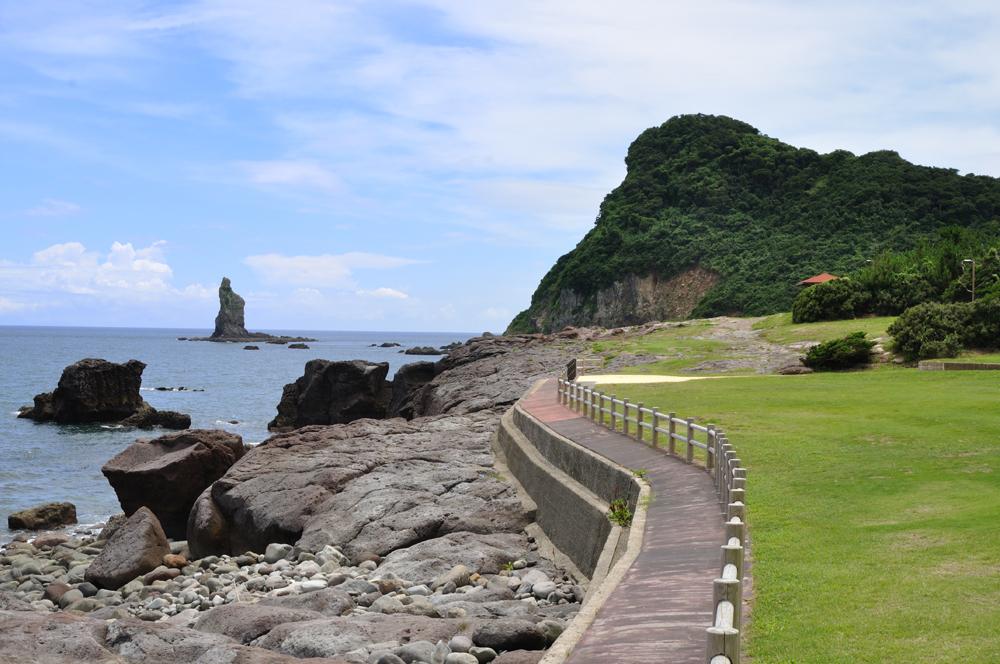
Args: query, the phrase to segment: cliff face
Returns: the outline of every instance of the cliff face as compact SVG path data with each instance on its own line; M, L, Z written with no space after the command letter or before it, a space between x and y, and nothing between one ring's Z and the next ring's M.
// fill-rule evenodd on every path
M719 281L718 274L696 266L669 279L661 279L655 274L640 276L630 274L600 290L589 300L570 289L561 290L552 308L538 310L537 316L531 319L532 328L542 330L558 330L568 326L589 326L614 327L639 324L654 320L673 320L689 318L698 303Z
M909 250L949 225L1000 233L1000 179L960 174L951 169L917 166L886 150L859 156L840 150L825 154L785 144L740 121L721 116L681 115L642 133L627 150L625 179L602 202L596 224L572 251L561 257L542 279L528 307L508 327L507 334L556 330L567 324L614 326L694 316L767 314L790 309L798 280L823 272L849 273L885 250Z
M245 327L245 320L244 316L245 300L233 290L229 279L224 277L219 288L220 309L215 321L215 328L211 338L232 337L230 338L247 337L250 335Z

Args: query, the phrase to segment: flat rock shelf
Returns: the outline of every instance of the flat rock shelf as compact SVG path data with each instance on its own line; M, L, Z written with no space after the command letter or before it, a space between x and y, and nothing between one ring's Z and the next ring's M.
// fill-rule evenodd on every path
M561 435L629 469L644 469L654 497L647 513L642 550L620 584L612 592L566 661L572 664L606 664L610 662L657 663L705 662L705 628L712 623L712 580L718 576L720 542L725 538L723 520L711 478L703 469L604 428L558 403L554 378L520 401L523 409Z

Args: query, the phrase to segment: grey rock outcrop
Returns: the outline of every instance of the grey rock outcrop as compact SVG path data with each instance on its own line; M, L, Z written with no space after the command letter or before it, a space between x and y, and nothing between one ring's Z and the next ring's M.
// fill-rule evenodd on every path
M223 277L219 290L220 309L215 320L215 327L211 338L243 338L248 337L249 333L245 326L245 300L232 289L229 277Z
M8 515L8 528L34 530L50 529L77 523L76 507L71 503L67 502L55 502L41 505L16 512Z
M63 371L57 387L53 392L39 394L34 397L34 406L20 409L18 417L64 424L77 424L101 422L112 422L142 428L157 426L174 429L182 429L190 426L190 416L172 411L158 411L140 397L140 388L145 364L137 360L130 360L122 365L101 359L86 358L66 367Z
M437 363L424 361L405 365L396 372L393 378L388 413L388 417L404 417L411 420L415 415L416 407L414 399L421 389L435 378L439 372Z
M519 532L532 520L511 486L493 477L490 444L496 421L492 412L459 416L446 416L409 422L398 419L377 421L367 419L336 427L308 427L272 437L249 452L196 500L188 525L188 543L194 556L262 550L271 542L288 542L313 551L329 544L340 546L352 558L370 551L381 556L426 540L463 531L486 534Z
M499 337L490 335L474 338L450 351L448 355L437 362L438 375L411 396L416 417L446 413L468 413L486 409L500 411L512 406L537 379L549 376L583 348L581 343L567 339L556 342L553 336L527 335Z
M188 516L195 501L202 491L223 475L247 451L240 436L220 430L191 430L182 433L166 435L152 440L138 440L106 463L101 470L113 488L126 515L130 515L143 506L148 507L157 517L167 535L175 539L183 539L186 534Z
M317 424L325 425L346 423L363 418L380 418L385 416L387 404L389 399L385 379L389 367L388 363L373 363L360 360L348 361L333 361L316 359L306 363L303 376L284 387L281 400L277 406L278 414L268 425L268 429L281 431Z
M120 527L112 535L101 552L86 570L85 579L100 588L117 589L140 575L146 574L159 566L164 556L171 552L165 533L155 515L147 508L141 507Z

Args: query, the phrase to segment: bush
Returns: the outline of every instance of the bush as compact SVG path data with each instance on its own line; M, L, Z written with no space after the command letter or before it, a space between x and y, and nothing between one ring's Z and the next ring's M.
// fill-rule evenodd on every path
M848 279L839 279L807 287L801 291L794 301L792 309L792 318L794 323L804 323L828 320L838 320L854 318L857 310L861 303L862 295L856 283Z
M859 331L838 339L834 339L820 344L809 349L802 361L804 365L815 370L838 370L847 369L870 363L872 358L872 352L875 342L867 339L864 332Z
M909 361L940 357L955 357L967 343L972 319L973 307L980 305L925 303L905 310L887 330L893 337L893 350Z

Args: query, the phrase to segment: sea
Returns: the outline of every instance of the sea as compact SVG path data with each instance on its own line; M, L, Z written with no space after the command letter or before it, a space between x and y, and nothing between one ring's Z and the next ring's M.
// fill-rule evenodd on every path
M114 492L99 470L103 464L138 438L149 438L169 432L160 429L146 430L116 428L108 425L59 425L16 418L18 408L32 403L33 395L55 389L63 368L83 358L101 358L118 363L134 358L146 363L142 381L143 398L155 408L190 413L193 428L219 428L241 435L247 444L257 444L268 438L267 423L274 417L283 386L301 376L306 362L313 359L345 360L356 359L390 363L389 378L401 365L436 357L403 355L398 351L413 346L439 346L473 337L472 333L310 331L306 330L264 330L272 334L315 338L306 351L260 342L258 351L243 350L244 344L177 340L181 337L207 336L211 331L196 329L30 327L0 326L0 542L9 541L13 534L6 529L8 513L50 501L69 501L76 505L80 525L96 524L121 511ZM382 342L399 342L401 348L379 348Z

